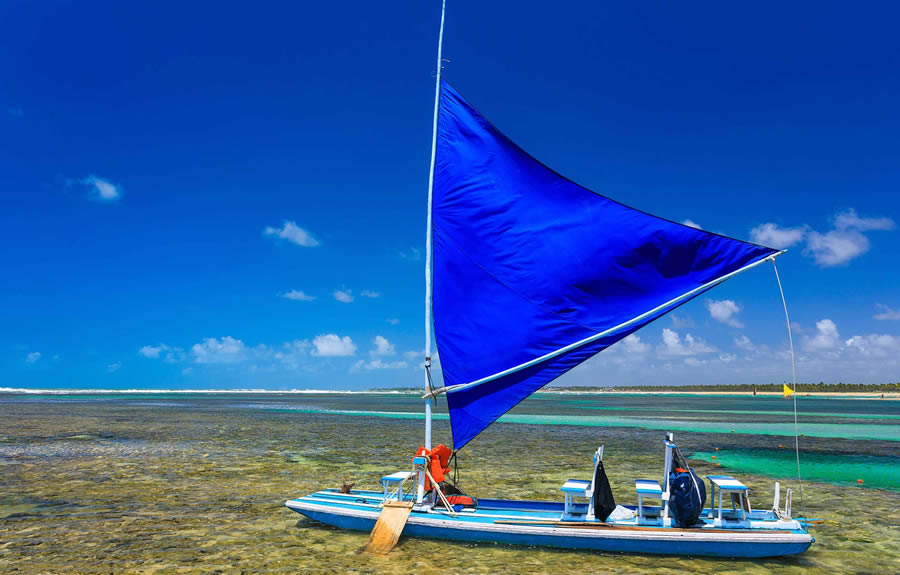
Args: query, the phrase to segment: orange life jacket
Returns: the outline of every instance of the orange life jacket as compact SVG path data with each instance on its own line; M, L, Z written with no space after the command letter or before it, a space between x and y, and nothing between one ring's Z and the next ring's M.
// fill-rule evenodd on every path
M472 497L464 495L449 495L445 497L450 505L462 505L468 507L477 507L477 500Z
M440 444L429 450L420 445L415 455L418 456L423 456L428 459L429 471L436 482L441 483L449 471L449 459L452 453L451 449L444 444ZM425 490L431 490L431 483L426 475L425 484Z

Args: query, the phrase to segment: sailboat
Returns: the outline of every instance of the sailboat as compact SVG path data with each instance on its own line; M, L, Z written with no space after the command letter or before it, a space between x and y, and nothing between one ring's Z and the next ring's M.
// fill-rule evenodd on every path
M805 522L791 517L791 490L781 507L778 483L771 508L752 509L747 488L738 478L718 474L701 479L690 469L669 432L662 440L661 480L635 478L635 505L614 505L603 465L603 445L593 455L593 474L585 479L571 479L561 486L557 501L475 499L448 488L449 458L514 406L581 363L657 319L729 279L768 262L774 264L781 251L679 224L641 211L577 185L536 160L497 129L441 76L444 11L442 6L428 194L425 279L425 443L410 458L409 468L381 477L381 490L328 489L286 501L287 507L317 521L342 528L366 531L390 522L387 550L402 536L637 553L735 557L769 557L803 553L813 542ZM432 409L436 397L446 395L454 448L432 445ZM436 389L431 378L432 325L443 374L443 386ZM707 481L710 488L710 505L704 508Z

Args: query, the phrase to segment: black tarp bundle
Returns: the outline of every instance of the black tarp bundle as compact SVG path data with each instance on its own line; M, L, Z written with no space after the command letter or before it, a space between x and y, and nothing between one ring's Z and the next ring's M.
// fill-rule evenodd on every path
M593 498L594 515L597 520L605 521L616 507L616 505L607 476L605 472L603 462L599 461L595 472Z

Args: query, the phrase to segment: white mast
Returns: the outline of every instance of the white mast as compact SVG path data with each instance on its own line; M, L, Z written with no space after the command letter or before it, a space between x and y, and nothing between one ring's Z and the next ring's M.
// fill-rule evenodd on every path
M438 44L432 142L428 189L426 229L425 274L425 390L425 438L424 447L429 450L432 448L432 411L434 399L430 394L431 390L431 382L430 371L431 359L432 319L431 315L432 301L432 202L434 179L438 119L440 100L440 89L442 58L442 46L446 0L442 0L442 9ZM418 477L417 494L416 500L419 504L423 503L425 475L421 470Z
M432 325L431 311L432 307L432 203L439 109L442 60L442 46L446 0L442 0L442 7L437 56L437 60L432 144L428 188L425 263L425 390L426 394L431 391L430 376ZM425 449L432 449L432 415L433 397L428 397L425 401Z

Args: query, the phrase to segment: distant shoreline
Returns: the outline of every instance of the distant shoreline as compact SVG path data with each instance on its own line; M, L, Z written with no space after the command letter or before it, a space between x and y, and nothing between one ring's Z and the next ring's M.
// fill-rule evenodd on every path
M546 391L537 393L584 394L602 394L607 393L612 394L635 395L688 395L707 396L712 395L754 397L753 391L704 391L690 390L680 391L669 389L657 391L645 390L617 390L587 391ZM870 392L866 391L854 392L805 392L801 390L795 394L799 397L832 397L878 399L900 399L900 392ZM756 392L756 396L777 397L784 397L781 392Z
M132 394L230 394L234 395L247 394L287 395L292 394L353 395L421 395L421 390L405 389L340 390L304 389L278 390L252 389L54 389L36 389L1 387L0 394L33 395ZM540 394L571 395L676 395L753 397L753 391L720 391L680 390L669 388L658 390L634 390L611 388L598 388L594 390L581 389L575 390L562 388L557 389L550 388L536 392ZM831 398L900 400L900 392L861 391L857 392L804 392L802 389L796 393L798 397L814 397ZM755 396L770 397L783 397L781 392L758 391Z

